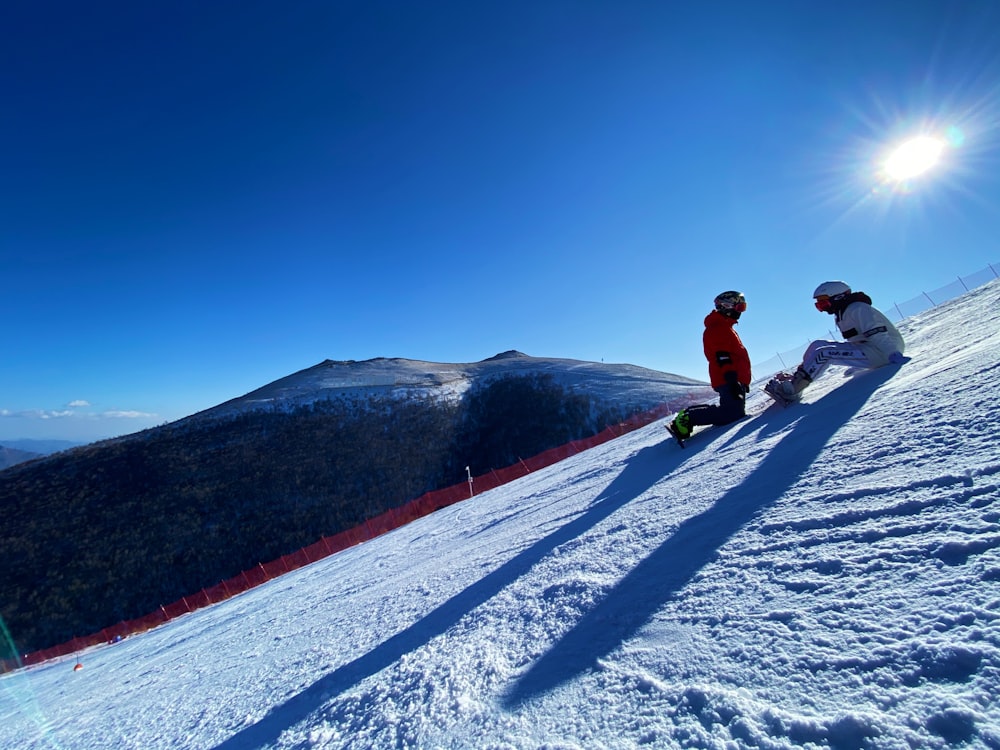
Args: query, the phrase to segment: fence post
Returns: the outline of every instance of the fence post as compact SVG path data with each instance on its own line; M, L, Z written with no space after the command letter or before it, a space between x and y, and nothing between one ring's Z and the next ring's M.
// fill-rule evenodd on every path
M969 289L968 287L965 283L963 279L959 276L958 279L962 286L966 293L967 291L968 293Z
M926 292L922 292L923 296L926 297L933 307L935 304L931 298Z

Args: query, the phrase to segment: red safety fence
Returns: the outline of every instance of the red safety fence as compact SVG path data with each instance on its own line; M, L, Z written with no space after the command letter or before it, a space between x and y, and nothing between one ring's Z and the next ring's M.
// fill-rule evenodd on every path
M297 551L242 572L209 588L190 594L143 617L121 622L88 636L75 638L68 642L27 654L23 659L23 665L32 665L71 654L96 645L111 643L128 636L146 631L194 610L225 600L275 578L348 548L377 537L445 507L470 498L473 491L477 494L496 488L647 425L687 405L688 399L678 399L614 425L589 438L573 441L507 467L472 478L471 488L468 482L429 492L399 507L391 509L355 527L322 539ZM0 659L0 673L18 668L16 661Z

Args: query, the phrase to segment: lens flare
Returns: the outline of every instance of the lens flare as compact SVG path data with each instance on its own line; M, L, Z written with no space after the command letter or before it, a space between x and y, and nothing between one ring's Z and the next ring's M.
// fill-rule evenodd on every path
M884 167L887 176L898 181L908 180L923 174L938 163L945 145L943 141L929 136L920 136L905 142L894 151L886 161Z
M56 742L52 726L42 712L32 688L28 674L24 671L21 656L4 621L0 617L0 663L2 667L0 674L8 670L15 673L4 675L0 681L0 687L9 697L14 707L19 709L35 723L42 738L46 740L51 747L59 749L60 745Z

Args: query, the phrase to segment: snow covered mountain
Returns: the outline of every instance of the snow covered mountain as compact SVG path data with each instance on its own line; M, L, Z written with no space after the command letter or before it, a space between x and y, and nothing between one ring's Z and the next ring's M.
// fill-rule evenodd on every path
M198 414L195 418L223 416L258 409L285 409L326 399L373 396L386 396L400 398L430 396L446 399L459 399L475 383L506 376L545 375L569 390L588 394L598 399L637 409L648 409L690 392L692 388L708 389L705 382L627 364L610 364L566 359L532 357L517 351L508 351L476 363L439 363L398 358L378 358L362 361L326 361L273 382L245 395ZM701 395L715 395L709 389Z
M904 322L910 363L872 372L827 371L797 406L782 410L754 393L749 420L696 434L684 451L668 440L661 421L225 601L119 643L0 677L0 748L181 748L227 750L254 748L746 748L1000 748L1000 281Z

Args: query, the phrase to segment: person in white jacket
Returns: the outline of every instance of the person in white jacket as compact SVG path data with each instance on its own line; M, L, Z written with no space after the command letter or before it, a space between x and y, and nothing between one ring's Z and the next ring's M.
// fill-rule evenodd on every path
M837 326L846 342L818 340L811 343L805 351L802 362L792 374L780 373L769 381L764 390L771 396L784 401L797 401L803 390L831 364L851 367L878 368L891 363L898 364L904 362L905 343L900 333L884 314L872 306L872 299L863 292L853 292L847 284L841 281L829 281L819 285L813 295L817 309L835 316Z

